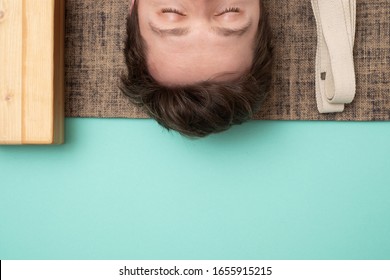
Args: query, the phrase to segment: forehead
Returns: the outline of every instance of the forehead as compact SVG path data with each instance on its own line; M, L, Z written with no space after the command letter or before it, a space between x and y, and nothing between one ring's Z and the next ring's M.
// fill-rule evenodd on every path
M244 56L240 52L227 48L219 48L215 46L208 45L204 48L198 47L194 47L190 49L180 49L176 52L172 49L168 47L165 48L161 46L157 48L152 46L148 49L147 58L148 68L151 75L160 83L170 85L180 85L191 84L209 80L222 79L230 80L239 78L243 74L248 71L251 66L252 58L250 53Z

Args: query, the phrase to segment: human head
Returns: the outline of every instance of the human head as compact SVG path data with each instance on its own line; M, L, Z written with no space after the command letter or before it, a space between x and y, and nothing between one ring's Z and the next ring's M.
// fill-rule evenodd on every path
M258 109L268 92L271 78L271 64L272 60L269 29L265 11L261 1L257 0L232 1L212 0L137 0L127 20L127 31L128 35L125 51L128 74L122 77L123 84L122 89L132 102L140 106L164 127L176 130L185 135L199 137L223 131L235 124L240 124L251 118Z

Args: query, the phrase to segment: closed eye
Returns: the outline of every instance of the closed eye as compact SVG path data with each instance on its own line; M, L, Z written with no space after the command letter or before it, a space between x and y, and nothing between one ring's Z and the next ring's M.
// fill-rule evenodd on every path
M220 13L216 15L219 16L229 13L239 13L241 11L240 8L236 7L231 7L227 8Z
M187 16L184 13L174 8L164 8L163 10L162 8L162 13L172 13L177 14L183 16Z

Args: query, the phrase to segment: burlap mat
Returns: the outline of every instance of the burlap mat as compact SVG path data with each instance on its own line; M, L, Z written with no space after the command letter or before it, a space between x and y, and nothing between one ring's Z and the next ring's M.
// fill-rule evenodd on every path
M347 105L344 113L322 115L317 112L315 97L315 76L316 28L310 0L263 0L268 11L274 39L275 55L272 91L262 110L256 117L258 119L283 120L390 120L390 0L357 0L357 30L355 52L355 59L357 75L357 95L353 104ZM125 23L129 0L66 0L66 115L70 117L95 117L140 118L147 116L129 103L126 97L122 95L118 87L120 74L126 69L122 53L125 37Z

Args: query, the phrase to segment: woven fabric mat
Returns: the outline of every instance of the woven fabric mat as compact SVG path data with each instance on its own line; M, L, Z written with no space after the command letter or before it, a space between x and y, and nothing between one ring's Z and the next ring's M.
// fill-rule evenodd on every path
M355 58L357 85L357 94L354 103L346 106L344 113L322 115L318 113L315 97L315 78L316 28L310 0L293 0L287 1L263 0L268 13L273 36L275 55L272 90L261 112L256 115L256 119L279 120L346 120L359 121L390 120L390 0L359 0L357 4L357 29L355 51ZM119 76L126 69L122 52L126 36L125 25L129 0L106 0L102 1L88 0L66 0L66 35L65 58L66 75L65 79L66 93L66 116L71 117L136 118L146 118L145 114L133 106L119 90Z

